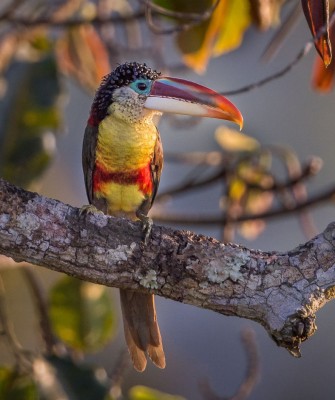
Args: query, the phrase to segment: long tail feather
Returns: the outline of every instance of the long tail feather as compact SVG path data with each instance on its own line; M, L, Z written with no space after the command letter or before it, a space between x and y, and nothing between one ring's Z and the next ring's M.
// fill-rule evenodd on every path
M142 294L127 290L120 290L120 295L123 318L124 329L126 342L134 365L135 369L141 372L145 370L147 362L146 353L157 367L161 368L165 368L165 358L160 331L157 320L154 299L153 295Z

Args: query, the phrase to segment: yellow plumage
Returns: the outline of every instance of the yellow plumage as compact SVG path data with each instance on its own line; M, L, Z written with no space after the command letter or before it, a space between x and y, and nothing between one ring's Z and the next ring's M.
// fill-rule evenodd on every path
M144 118L136 123L129 124L129 122L108 115L99 125L99 131L96 154L96 161L108 172L123 170L134 170L145 167L153 156L153 151L157 137L157 131L155 126L152 121L152 118Z
M111 116L107 116L99 125L99 131L96 154L96 164L106 173L132 173L148 166L152 160L153 152L157 138L157 132L156 128L152 122L152 116L143 119L139 122L130 124L120 119ZM99 191L95 196L107 199L108 209L110 214L132 213L144 202L145 195L138 184L134 184L123 182L116 182L111 179L100 184Z

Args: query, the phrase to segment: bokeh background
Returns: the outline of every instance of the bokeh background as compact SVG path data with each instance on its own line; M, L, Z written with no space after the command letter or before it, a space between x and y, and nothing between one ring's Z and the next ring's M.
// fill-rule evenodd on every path
M253 400L312 399L334 399L335 366L335 349L333 343L335 332L335 303L328 304L317 315L317 332L307 343L302 344L302 358L296 359L283 349L276 346L262 327L250 321L224 316L157 297L157 313L166 351L167 367L162 371L149 365L142 375L129 368L124 379L124 391L136 384L146 385L170 393L179 394L190 400L199 400L203 398L199 390L199 382L207 378L217 394L228 396L235 392L245 374L247 359L240 340L241 330L247 327L254 329L261 359L261 377L259 383L249 398ZM263 86L231 98L243 113L245 122L243 131L266 145L279 144L293 148L301 160L308 160L312 154L323 159L323 169L308 185L308 193L315 194L334 183L334 92L322 96L311 89L310 81L312 66L316 53L313 49L286 75ZM203 76L182 70L178 75L221 91L227 91L255 82L281 69L292 61L311 36L305 20L301 18L276 57L269 63L260 62L261 55L272 37L274 29L265 33L249 27L241 46L237 50L211 61ZM78 207L87 203L81 166L81 150L83 135L93 95L85 92L70 79L63 78L62 84L66 90L63 133L57 137L55 158L37 185L38 192ZM40 343L36 330L37 321L28 290L19 274L12 270L1 271L5 284L8 309L19 339L25 348L37 349ZM214 120L205 120L190 129L176 129L164 117L159 125L165 153L219 150L213 134L221 122ZM287 251L307 240L295 215L268 220L265 231L251 243L237 234L235 241L251 248L266 250ZM216 187L166 203L167 210L180 213L191 212L200 214L218 202L220 190ZM85 362L102 367L112 372L120 349L124 344L120 314L116 338L102 350L85 357ZM166 162L159 190L165 190L187 175L188 167ZM318 232L334 219L334 206L328 203L313 208L312 212ZM217 227L177 226L221 239L221 232ZM58 274L36 267L46 290L58 279ZM172 40L165 45L169 60L178 61L179 57ZM0 358L4 363L12 360L5 346L0 341ZM119 312L117 291L111 290L115 308ZM147 58L137 55L136 61L150 63ZM133 61L131 57L124 57L121 61Z

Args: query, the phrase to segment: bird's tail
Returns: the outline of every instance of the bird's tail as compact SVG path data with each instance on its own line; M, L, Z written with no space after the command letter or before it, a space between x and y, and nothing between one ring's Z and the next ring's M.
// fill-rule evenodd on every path
M126 341L133 363L135 369L141 372L145 370L147 362L146 353L157 367L161 368L165 368L165 358L160 331L157 320L154 299L154 295L143 294L128 290L120 290L120 295L125 337Z

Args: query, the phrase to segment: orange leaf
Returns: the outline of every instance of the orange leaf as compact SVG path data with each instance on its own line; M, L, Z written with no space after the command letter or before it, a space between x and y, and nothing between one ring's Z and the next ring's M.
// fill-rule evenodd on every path
M312 75L312 85L314 89L323 93L329 92L332 88L334 83L335 67L335 62L333 59L327 68L322 60L318 56L315 60ZM334 47L335 43L335 27L334 25L330 27L330 32L329 34L331 43Z
M0 61L0 71L1 75L2 75L6 68L10 63L15 54L16 51L19 43L19 39L17 34L13 33L14 34L10 33L4 35L0 43L0 52L1 56Z
M250 241L253 240L257 239L258 236L265 230L266 226L266 225L265 221L261 219L256 219L258 220L252 220L241 223L239 227L239 232L241 236Z
M260 30L264 31L279 24L280 20L280 13L282 5L285 2L282 0L250 0L250 11L252 18L253 22Z
M315 40L315 46L324 63L326 67L331 63L332 55L331 44L329 36L329 0L302 0L302 5L304 13L310 29ZM321 34L322 29L325 29L324 33Z
M102 41L92 25L84 25L72 28L65 32L64 36L58 41L57 48L57 57L60 68L63 73L74 76L80 83L90 89L94 90L100 82L102 77L110 71L110 66L108 53Z
M335 67L335 63L332 62L328 68L326 68L322 60L319 57L315 59L314 66L312 74L312 85L314 89L324 93L330 92L333 86L334 82Z

